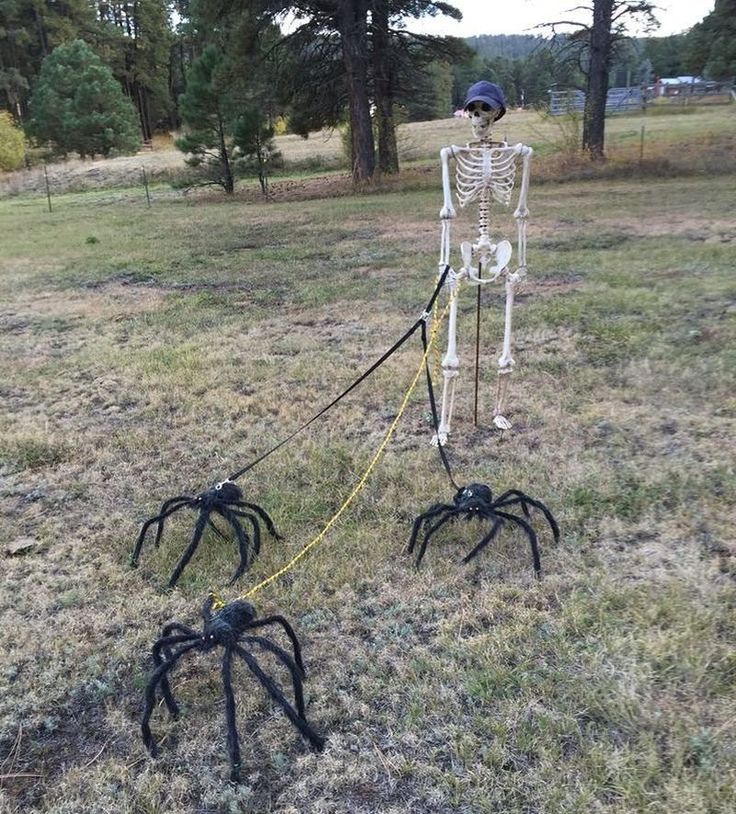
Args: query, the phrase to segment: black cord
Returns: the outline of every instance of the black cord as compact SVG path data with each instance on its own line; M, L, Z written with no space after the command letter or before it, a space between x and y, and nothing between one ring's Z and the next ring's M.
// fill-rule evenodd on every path
M427 381L428 393L432 415L435 432L437 436L437 447L444 467L450 481L454 488L459 490L460 488L454 479L447 455L439 439L439 423L435 397L427 349L428 343L427 339L426 322L422 324L421 335L424 352L427 358L425 360L425 366Z
M423 336L423 341L426 342L426 321L445 282L450 270L449 264L441 274L432 295L419 319L407 330L403 336L356 380L333 400L288 436L254 460L232 474L228 477L228 481L235 481L252 468L286 444L303 431L346 396L369 376L391 356L421 327Z

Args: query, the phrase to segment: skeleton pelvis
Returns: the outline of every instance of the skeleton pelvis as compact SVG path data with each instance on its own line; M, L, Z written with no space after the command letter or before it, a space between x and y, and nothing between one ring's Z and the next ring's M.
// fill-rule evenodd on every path
M492 243L487 238L474 244L466 241L461 244L461 255L463 263L463 268L467 274L468 282L478 285L495 280L507 267L512 255L512 244L507 240L500 241L496 244Z

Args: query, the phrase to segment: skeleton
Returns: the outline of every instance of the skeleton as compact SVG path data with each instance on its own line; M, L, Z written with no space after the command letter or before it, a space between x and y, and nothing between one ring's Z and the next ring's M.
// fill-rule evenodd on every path
M450 159L455 160L455 186L458 204L462 208L478 201L478 238L476 242L464 241L460 246L462 265L458 273L451 269L448 284L451 294L464 282L477 287L503 279L506 293L504 337L501 355L498 359L498 380L493 422L501 430L511 429L511 424L504 414L509 378L514 365L511 350L512 311L515 293L526 274L526 231L528 214L527 199L532 148L519 143L513 146L491 140L491 125L505 113L503 93L496 85L482 81L472 85L467 94L465 109L469 115L475 140L462 147L453 145L440 150L444 201L440 214L442 231L439 270L450 266L450 221L457 216L453 206L450 173ZM442 360L443 382L440 423L432 443L444 445L450 432L459 364L456 339L457 327L457 297L452 297L449 314L447 350ZM513 251L509 240L492 241L489 229L490 211L492 200L508 208L514 190L519 159L522 165L521 180L518 203L513 215L516 221L517 241L517 266L514 272L509 267Z

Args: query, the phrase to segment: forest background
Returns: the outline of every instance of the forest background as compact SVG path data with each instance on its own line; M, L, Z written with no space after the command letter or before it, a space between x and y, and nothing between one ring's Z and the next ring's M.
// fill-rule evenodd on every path
M353 100L362 93L374 102L374 130L379 171L394 172L399 168L394 132L399 123L445 118L461 105L467 86L482 76L503 86L509 106L545 106L550 89L585 87L585 33L479 36L464 40L411 33L411 18L458 13L446 3L379 0L367 5L362 0L340 3L295 3L183 0L137 0L122 2L3 0L0 5L0 103L18 127L57 154L67 154L69 147L43 122L40 102L33 111L33 96L42 84L42 67L56 48L82 40L108 69L134 108L141 142L150 144L156 132L180 131L184 117L189 134L178 146L193 156L193 164L206 164L209 150L219 165L235 156L224 148L227 140L255 160L261 176L269 159L269 138L275 133L291 132L306 136L312 130L343 125L353 156L371 153L355 141L373 135L345 125L356 120ZM618 38L610 58L609 85L646 85L658 77L688 73L714 79L732 79L736 68L735 38L727 36L736 19L733 0L718 0L712 13L687 33L666 37ZM367 19L368 29L360 34L365 48L356 48L357 70L345 70L346 41ZM102 153L132 151L130 139L100 148ZM25 162L47 154L24 150ZM225 166L226 190L235 167ZM362 175L370 178L374 168L371 163ZM358 75L366 87L354 87Z

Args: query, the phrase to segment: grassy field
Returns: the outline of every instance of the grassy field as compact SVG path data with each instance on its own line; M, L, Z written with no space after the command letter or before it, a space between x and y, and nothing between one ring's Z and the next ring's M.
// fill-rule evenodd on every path
M146 546L136 572L126 565L140 523L167 496L204 489L285 436L363 370L416 319L433 287L438 246L439 185L378 194L254 205L212 197L156 199L150 211L126 194L88 192L58 196L52 215L36 196L0 200L0 565L2 572L0 652L0 811L59 813L281 812L579 814L731 814L736 807L736 563L733 441L736 400L735 173L648 179L594 180L532 186L529 238L530 280L518 301L509 433L499 434L489 425L504 310L501 288L483 290L481 426L472 427L473 293L463 292L460 329L463 372L449 453L457 481L520 488L550 505L563 531L558 547L537 518L545 578L534 581L526 539L510 528L469 567L458 562L479 538L475 524L449 527L433 540L420 572L404 553L413 517L453 493L432 446L425 394L417 390L382 461L350 509L299 565L253 598L260 614L282 612L293 622L305 648L309 720L329 738L324 754L314 755L244 671L235 676L244 782L230 786L218 659L202 656L183 661L172 682L185 712L175 722L159 707L152 723L162 756L149 760L138 735L143 688L151 669L150 646L168 619L199 626L198 609L212 586L231 598L279 568L323 527L360 477L391 421L421 357L414 342L331 413L242 479L249 497L269 510L286 541L265 540L261 556L236 588L225 587L236 562L236 545L208 536L173 593L162 589L193 525L191 513L170 527L158 552ZM453 226L457 242L474 234L465 214ZM504 212L495 221L502 236L512 231Z
M736 104L693 107L650 107L646 112L610 117L606 125L607 164L593 168L579 156L580 118L552 117L530 110L510 110L494 131L496 137L532 145L536 154L535 181L645 174L658 176L736 171ZM159 138L155 150L109 160L83 161L76 159L49 165L48 176L53 196L71 191L104 190L110 187L137 188L139 197L143 195L143 169L159 197L181 196L181 190L173 191L169 184L192 174L184 163L183 154L174 149L172 139ZM285 164L272 178L271 193L275 199L294 199L296 182L319 175L314 187L298 190L303 197L324 197L325 173L334 174L328 194L351 192L340 130L312 133L307 140L295 135L281 135L274 140ZM436 184L439 149L448 144L464 144L471 135L467 120L453 118L399 125L397 139L402 168L430 176L432 185ZM37 167L0 176L0 198L30 192L45 196L44 167ZM241 180L237 190L239 197L256 200L262 196L256 179Z

